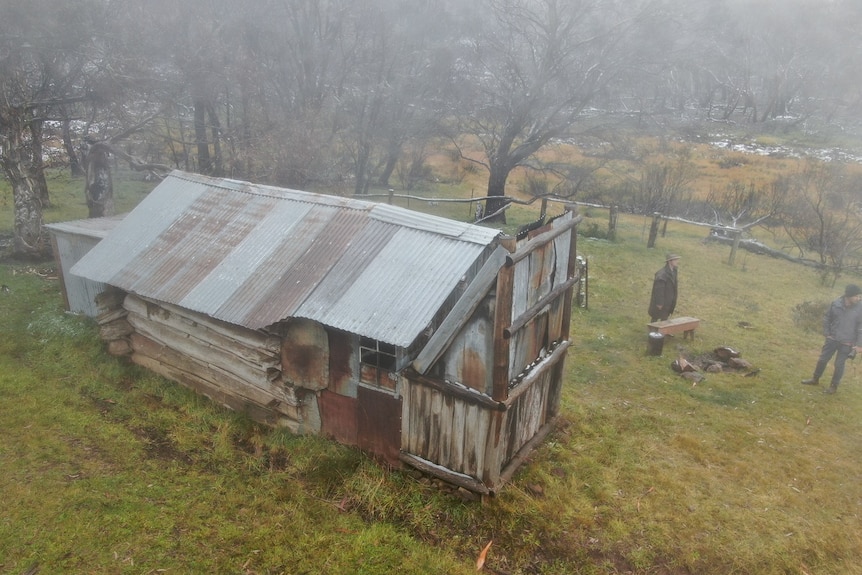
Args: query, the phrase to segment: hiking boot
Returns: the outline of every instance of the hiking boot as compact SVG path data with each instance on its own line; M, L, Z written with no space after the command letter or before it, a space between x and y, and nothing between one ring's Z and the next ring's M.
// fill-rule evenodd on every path
M804 385L818 385L819 383L819 379L817 378L809 378L811 379L806 379L801 382Z
M823 390L824 395L825 394L835 394L837 390L837 386L831 386Z

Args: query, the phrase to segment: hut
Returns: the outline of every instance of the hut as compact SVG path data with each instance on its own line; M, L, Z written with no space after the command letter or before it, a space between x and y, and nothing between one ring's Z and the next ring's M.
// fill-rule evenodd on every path
M578 216L569 208L519 241L492 229L380 204L174 171L70 270L72 274L106 287L98 297L97 322L112 354L128 354L132 361L267 424L286 427L296 433L319 434L359 448L391 464L411 466L481 494L495 493L551 428L557 414L569 336L573 285L578 283L575 245Z
M94 317L98 312L94 299L106 288L102 283L90 281L70 273L71 267L75 264L107 235L122 219L123 215L79 220L44 225L51 235L54 258L60 278L65 307L70 312Z

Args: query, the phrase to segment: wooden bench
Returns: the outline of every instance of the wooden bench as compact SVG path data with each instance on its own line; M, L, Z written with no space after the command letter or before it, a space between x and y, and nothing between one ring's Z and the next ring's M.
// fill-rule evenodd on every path
M689 337L693 340L695 331L699 326L700 319L692 317L679 317L672 319L648 323L649 332L657 332L666 335L673 335L682 332L685 339Z

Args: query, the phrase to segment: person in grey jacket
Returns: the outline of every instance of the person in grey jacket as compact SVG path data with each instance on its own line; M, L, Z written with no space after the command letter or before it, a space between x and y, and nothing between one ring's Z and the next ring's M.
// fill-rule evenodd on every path
M814 370L813 377L802 381L806 385L817 385L830 360L835 356L835 362L830 387L823 391L830 394L835 393L842 377L847 359L852 359L857 351L862 351L862 304L859 303L862 298L862 290L858 285L850 284L845 287L844 295L832 302L823 319L823 327L825 342Z
M655 273L648 312L652 322L667 320L674 310L677 302L678 289L677 272L680 256L675 254L667 254L665 266Z

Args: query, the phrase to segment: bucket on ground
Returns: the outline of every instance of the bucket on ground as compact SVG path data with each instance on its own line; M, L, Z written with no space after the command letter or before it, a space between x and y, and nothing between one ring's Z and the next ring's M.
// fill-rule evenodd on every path
M657 332L650 332L648 335L648 343L647 354L653 356L661 356L662 354L664 340L665 336L661 333Z

